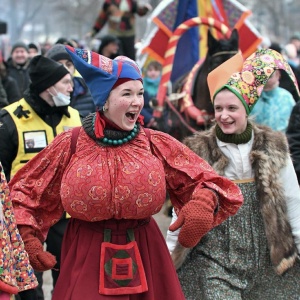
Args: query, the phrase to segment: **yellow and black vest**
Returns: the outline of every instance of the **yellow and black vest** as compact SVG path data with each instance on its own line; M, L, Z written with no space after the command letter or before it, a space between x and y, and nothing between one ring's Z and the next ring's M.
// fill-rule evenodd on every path
M18 134L18 150L17 155L12 164L11 173L11 179L17 171L27 162L54 140L55 135L53 128L43 121L23 98L19 101L12 104L4 108L11 116L16 126ZM80 116L78 111L68 106L68 111L70 114L70 118L64 115L62 117L60 122L55 129L57 134L61 133L73 127L80 126L81 124ZM26 112L26 115L18 116L14 113L21 104L22 110Z

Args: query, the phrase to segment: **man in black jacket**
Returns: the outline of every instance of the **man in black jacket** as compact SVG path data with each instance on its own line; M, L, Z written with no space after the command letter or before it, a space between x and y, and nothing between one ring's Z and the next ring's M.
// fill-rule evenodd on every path
M14 44L13 44L10 57L7 61L7 67L8 75L15 79L18 85L18 89L21 96L29 86L30 82L29 71L28 66L29 68L30 59L27 45L23 42L21 41Z

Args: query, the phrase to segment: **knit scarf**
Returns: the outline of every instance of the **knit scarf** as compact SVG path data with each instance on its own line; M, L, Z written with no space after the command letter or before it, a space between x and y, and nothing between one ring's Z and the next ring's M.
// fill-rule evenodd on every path
M252 136L252 127L251 123L248 122L247 126L244 132L240 134L225 134L217 124L216 127L216 135L219 140L226 143L240 144L244 144L250 141L250 140Z

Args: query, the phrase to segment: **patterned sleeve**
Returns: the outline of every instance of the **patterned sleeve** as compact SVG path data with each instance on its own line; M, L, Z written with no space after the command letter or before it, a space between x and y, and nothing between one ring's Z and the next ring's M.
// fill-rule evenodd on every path
M1 202L1 229L2 231L1 238L0 257L1 255L0 270L0 281L11 286L17 286L20 291L23 290L35 288L38 284L32 268L29 262L28 255L24 248L24 245L18 230L17 227L12 204L9 193L9 189L3 170L1 163L0 162L1 176L1 184L0 188Z
M243 196L238 186L228 179L217 174L209 164L203 159L198 156L186 146L167 134L160 132L151 130L151 136L150 140L152 145L152 151L163 163L165 169L167 186L171 201L176 210L180 209L194 196L201 193L201 188L208 188L212 190L218 195L219 203L218 214L216 218L216 223L220 223L226 216L235 214L243 202Z
M102 8L99 13L97 17L93 26L93 30L97 33L102 30L106 23L108 19L108 10L109 4L105 1Z
M64 171L68 164L71 154L71 131L66 131L57 136L48 146L33 158L23 167L18 171L9 183L17 224L29 225L36 229L39 239L44 240L50 227L58 221L62 215L63 211L60 195L60 189L61 181Z

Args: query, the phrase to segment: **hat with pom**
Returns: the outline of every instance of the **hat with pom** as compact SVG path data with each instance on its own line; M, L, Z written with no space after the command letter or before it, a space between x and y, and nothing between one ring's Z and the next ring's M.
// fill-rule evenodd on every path
M83 49L75 48L66 45L66 50L70 55L76 68L85 81L92 95L96 107L101 108L103 107L111 91L116 85L117 81L121 79L138 80L142 81L142 75L139 66L132 60L124 56L119 56L112 60L95 52Z
M212 101L213 101L217 93L226 88L232 92L240 99L244 106L248 115L249 115L255 104L259 98L263 90L265 85L276 69L277 70L281 70L285 72L293 83L299 95L299 91L295 76L290 66L280 53L271 49L260 49L255 52L246 59L243 63L233 64L233 58L232 58L212 71L208 76L208 84ZM224 64L227 64L227 71L224 75ZM231 76L227 76L231 71Z
M34 43L29 43L28 45L28 49L35 49L38 53L39 49L38 46Z

